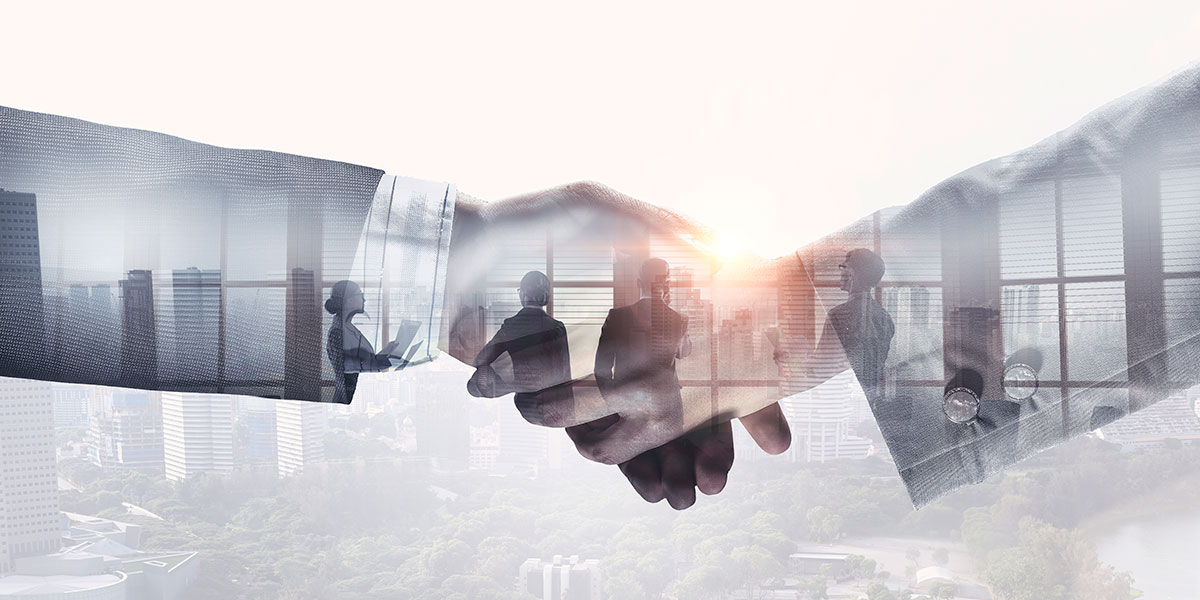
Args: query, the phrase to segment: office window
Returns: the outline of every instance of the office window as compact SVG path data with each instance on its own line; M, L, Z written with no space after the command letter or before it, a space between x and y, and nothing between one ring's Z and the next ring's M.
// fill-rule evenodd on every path
M1001 276L1006 279L1057 277L1057 245L1055 200L1055 183L1052 179L1031 182L1002 192L1000 199L1000 256Z
M1107 174L1073 177L1062 179L1062 206L1064 274L1068 276L1118 275L1124 273L1124 252L1121 179L1119 174Z
M1125 317L1125 288L1123 282L1100 282L1096 283L1073 283L1065 285L1065 300L1067 327L1067 361L1070 378L1076 381L1103 381L1113 379L1124 380L1127 363Z

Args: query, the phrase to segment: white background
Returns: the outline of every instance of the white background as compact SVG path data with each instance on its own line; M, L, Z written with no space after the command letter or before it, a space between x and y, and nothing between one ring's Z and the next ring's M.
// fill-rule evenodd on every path
M1200 57L1200 6L1193 2L1005 2L981 9L974 3L711 3L417 3L398 5L282 4L256 7L207 1L185 10L152 3L115 8L102 4L13 3L0 9L0 104L169 133L217 145L271 149L365 164L401 174L456 182L462 191L488 200L580 179L597 180L642 199L689 213L764 254L780 254L878 207L905 203L938 181L972 165L1034 143L1121 94L1160 79Z

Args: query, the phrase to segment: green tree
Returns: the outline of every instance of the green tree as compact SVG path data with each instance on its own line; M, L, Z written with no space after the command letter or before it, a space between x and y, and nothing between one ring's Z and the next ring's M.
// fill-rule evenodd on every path
M828 600L828 582L826 577L822 576L815 576L817 577L803 579L798 583L797 590L800 595L807 600Z
M809 529L809 535L813 540L824 543L833 541L840 536L843 524L842 517L834 513L824 506L815 506L806 512L806 519Z
M867 586L867 600L896 600L895 594L884 584L882 582L874 581Z

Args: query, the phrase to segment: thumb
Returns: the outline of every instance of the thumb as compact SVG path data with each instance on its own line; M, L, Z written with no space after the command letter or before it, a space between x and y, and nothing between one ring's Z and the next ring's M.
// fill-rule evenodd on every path
M779 404L775 402L753 413L740 417L741 423L760 448L769 454L776 455L787 450L791 442L791 436L790 429Z

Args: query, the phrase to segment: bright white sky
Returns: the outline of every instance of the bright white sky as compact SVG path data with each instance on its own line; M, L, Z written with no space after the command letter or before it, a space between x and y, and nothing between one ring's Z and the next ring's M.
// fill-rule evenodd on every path
M972 165L1032 144L1107 101L1200 59L1200 4L1192 2L1013 2L982 9L972 2L819 3L648 3L412 3L408 6L350 7L200 3L190 11L153 3L119 11L103 3L82 3L74 8L31 2L5 7L0 47L0 104L169 133L217 145L264 148L365 164L401 174L456 182L464 192L489 200L581 179L594 179L642 199L690 214L765 254L782 253L882 206L906 203L938 181Z

